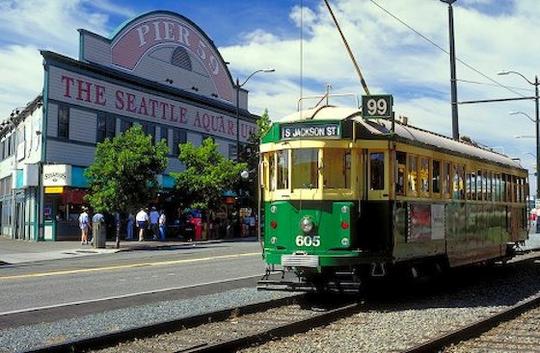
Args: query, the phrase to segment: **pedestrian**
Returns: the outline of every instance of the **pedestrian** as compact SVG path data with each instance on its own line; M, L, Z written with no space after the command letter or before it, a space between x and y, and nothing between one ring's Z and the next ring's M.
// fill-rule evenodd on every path
M253 212L251 212L251 214L249 217L249 236L253 236L255 235L256 223L256 218Z
M163 210L162 210L160 215L158 223L159 223L159 227L160 239L161 241L165 241L166 235L166 216Z
M150 222L150 226L153 236L153 240L158 240L159 226L159 218L160 216L158 211L157 211L155 206L153 206L149 216Z
M87 212L87 208L83 206L81 214L80 214L78 219L79 223L79 226L81 230L81 245L88 244L88 235L90 224L90 222L89 217Z
M130 212L127 219L127 230L126 228L127 233L126 240L133 240L133 228L135 220L135 219L134 215Z
M139 212L137 214L135 218L136 218L137 226L139 229L139 241L143 241L144 239L144 232L148 225L149 216L148 215L144 208L141 208Z

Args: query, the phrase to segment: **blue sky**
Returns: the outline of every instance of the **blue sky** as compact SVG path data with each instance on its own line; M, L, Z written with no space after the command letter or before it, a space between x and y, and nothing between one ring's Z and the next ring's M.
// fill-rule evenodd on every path
M0 0L0 116L7 117L13 108L23 105L41 91L43 75L38 49L49 49L75 58L78 53L78 27L107 36L126 20L143 12L160 9L174 11L196 22L212 39L229 65L233 76L242 79L257 69L271 67L276 68L276 73L256 75L245 87L250 91L249 109L257 114L267 107L274 121L294 111L301 91L304 95L321 94L330 83L334 93L351 92L361 95L362 91L351 64L322 0L181 1L45 0ZM424 40L380 9L370 0L331 0L332 5L363 71L372 92L394 94L395 113L408 116L412 124L447 135L451 133L448 56ZM531 79L540 71L540 42L537 38L540 26L540 0L456 0L455 13L457 55L469 65L504 85L523 88L522 94L529 95L533 93L530 86L517 76L496 76L501 69L518 70ZM533 102L525 102L460 106L460 133L510 155L522 158L524 166L530 168L534 160L526 153L534 152L534 139L514 139L515 135L534 135L533 126L526 118L507 115L512 110L534 115ZM444 48L448 47L447 26L447 5L437 0L374 0L380 5ZM483 84L459 83L458 94L460 100L517 97L513 92L495 86L487 78L459 63L458 78ZM303 63L300 62L299 18L301 13L304 20ZM304 86L300 87L300 70L302 66Z

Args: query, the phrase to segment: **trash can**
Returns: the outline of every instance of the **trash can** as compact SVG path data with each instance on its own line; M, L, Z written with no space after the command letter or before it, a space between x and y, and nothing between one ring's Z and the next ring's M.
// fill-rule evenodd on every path
M93 241L92 241L94 249L95 248L105 248L106 246L106 228L104 223L102 222L93 222L92 229Z

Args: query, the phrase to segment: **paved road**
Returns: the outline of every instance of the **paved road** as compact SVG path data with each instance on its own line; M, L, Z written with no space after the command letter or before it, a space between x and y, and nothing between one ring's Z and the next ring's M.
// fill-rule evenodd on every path
M256 242L239 242L202 245L188 248L151 250L114 253L81 258L38 262L0 267L0 313L31 309L32 308L59 305L67 303L128 295L144 292L199 285L229 279L260 275L264 272L264 264L261 259L260 245Z

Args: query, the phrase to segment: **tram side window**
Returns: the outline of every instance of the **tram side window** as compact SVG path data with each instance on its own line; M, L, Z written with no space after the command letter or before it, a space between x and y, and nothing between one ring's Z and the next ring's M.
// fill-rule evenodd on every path
M433 193L440 193L441 179L440 161L434 160L433 159L432 176L432 189Z
M350 151L344 149L330 148L323 151L323 163L324 167L323 171L324 185L325 188L350 188L351 184L350 182L351 164L351 155Z
M482 190L482 199L485 201L489 200L488 199L487 195L488 191L488 177L489 179L488 172L485 170L483 170Z
M451 195L451 190L452 172L451 163L449 162L444 162L444 179L445 181L443 190L445 195L447 197Z
M308 188L306 189L318 188L318 159L318 149L311 148L307 149L296 149L291 151L291 159L292 163L291 172L291 183L293 189L300 188Z
M477 181L476 183L477 177L475 171L471 172L471 180L469 184L470 184L471 192L471 200L476 200L476 191Z
M483 188L483 175L481 170L478 170L477 172L476 187L476 200L482 200Z
M508 201L507 192L508 187L507 184L506 178L506 174L502 174L501 177L501 194L503 203Z
M417 169L417 156L413 155L408 155L408 192L410 192L416 194L417 192L417 174L418 176Z
M466 179L466 198L467 200L471 200L471 173L467 172L465 177Z
M498 172L496 175L495 173L495 201L500 202L502 201L502 195L501 191L502 187L501 176Z
M404 152L397 151L396 154L396 183L395 188L396 194L400 195L404 195L405 193L405 181L406 159L406 153Z
M370 153L370 190L384 190L384 153L377 152L375 153Z
M288 189L288 177L289 173L288 168L288 150L281 150L277 152L277 189Z
M270 153L268 157L268 167L267 165L268 173L269 188L270 192L275 190L277 185L276 181L275 164L275 160L274 153Z
M521 196L522 184L521 179L520 177L516 177L516 181L517 195L517 199L516 197L517 202L521 202Z
M492 182L493 176L491 171L487 171L487 191L486 195L487 201L492 201L492 196L493 180Z
M528 196L530 191L529 188L529 183L528 178L525 178L524 181L525 185L524 186L524 202L528 201L527 200L527 196Z
M518 188L517 181L515 176L512 176L512 187L513 195L512 200L513 202L517 202L518 200L517 195L518 197Z
M429 160L428 158L420 157L419 173L420 185L420 191L423 193L429 193L430 189L429 188Z
M464 166L462 165L455 165L454 171L453 190L453 198L463 200L465 197L465 183Z

